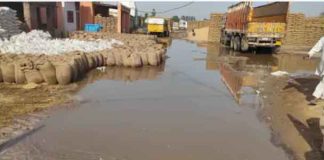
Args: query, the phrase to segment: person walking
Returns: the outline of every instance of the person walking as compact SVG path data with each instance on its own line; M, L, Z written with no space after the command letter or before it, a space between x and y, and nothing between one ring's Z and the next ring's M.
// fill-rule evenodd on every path
M309 59L315 55L316 53L320 53L320 55L321 59L319 64L316 69L315 74L316 75L320 76L321 80L320 81L316 87L312 95L313 95L313 97L309 102L310 105L316 105L318 100L321 98L322 99L324 99L324 36L323 36L308 53L308 59Z

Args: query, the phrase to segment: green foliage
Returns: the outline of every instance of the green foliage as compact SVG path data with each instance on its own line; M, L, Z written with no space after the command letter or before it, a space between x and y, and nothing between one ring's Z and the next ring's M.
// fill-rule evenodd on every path
M173 16L172 19L174 22L179 22L179 20L180 20L178 16Z

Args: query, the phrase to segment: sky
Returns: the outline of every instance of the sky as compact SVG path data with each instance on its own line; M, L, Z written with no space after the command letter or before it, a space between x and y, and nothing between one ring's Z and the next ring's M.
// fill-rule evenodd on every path
M236 2L194 2L194 3L186 7L176 10L163 14L158 14L156 15L162 16L166 16L171 17L175 15L182 16L182 15L193 16L200 20L205 18L208 19L211 12L212 13L224 13L227 9L227 7L233 4L238 3ZM320 15L321 12L324 12L324 2L291 2L290 8L290 12L294 13L299 12L303 13L307 16L316 16ZM177 7L181 6L188 3L189 2L136 2L137 9L141 11L152 11L153 7L157 12L163 11ZM267 4L267 2L254 2L253 5L256 6ZM144 13L139 13L140 15L144 15Z

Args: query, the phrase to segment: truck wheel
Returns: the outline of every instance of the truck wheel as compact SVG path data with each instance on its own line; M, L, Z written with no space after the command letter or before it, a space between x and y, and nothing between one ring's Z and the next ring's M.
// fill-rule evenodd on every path
M245 52L248 51L249 47L247 36L246 38L245 36L241 38L241 45L240 43L241 47L241 51Z
M234 49L234 39L233 35L230 39L230 48L233 49Z
M234 51L240 51L240 41L241 41L239 36L236 36L234 40Z

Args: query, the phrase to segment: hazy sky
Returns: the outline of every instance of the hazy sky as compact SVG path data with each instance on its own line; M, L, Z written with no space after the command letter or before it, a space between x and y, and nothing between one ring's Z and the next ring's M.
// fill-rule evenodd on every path
M156 15L167 16L171 16L175 15L182 16L182 15L195 16L197 20L198 19L209 18L209 14L215 12L223 13L226 11L227 7L233 4L238 3L236 2L194 2L194 3L186 7L176 10L163 14L158 14ZM301 12L306 14L306 16L317 16L322 12L324 12L324 2L291 2L290 12ZM162 11L163 11L183 5L189 2L136 2L136 3L138 10L147 11L151 11L154 7L157 12ZM254 2L254 6L263 5L261 4L266 4L266 2ZM144 15L144 13L139 13L140 15Z

